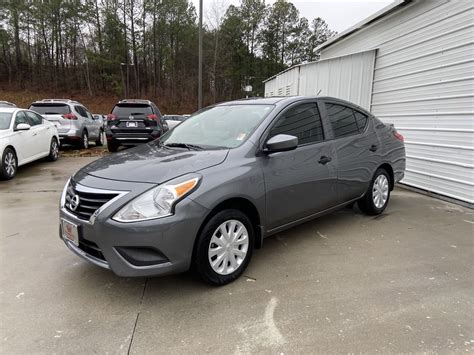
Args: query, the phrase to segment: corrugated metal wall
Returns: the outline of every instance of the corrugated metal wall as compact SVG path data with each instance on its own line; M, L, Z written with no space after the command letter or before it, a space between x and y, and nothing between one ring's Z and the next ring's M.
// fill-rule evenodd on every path
M474 204L474 1L448 1L434 0L430 1L416 1L370 26L323 50L321 58L331 58L377 47L372 94L371 111L385 122L394 123L397 129L405 136L407 153L407 172L403 183Z
M316 62L294 67L278 75L265 83L265 96L318 95L326 95L348 100L368 109L370 108L372 83L374 70L375 50L364 52L327 60L323 60Z
M265 97L280 96L291 96L298 95L299 66L290 69L279 74L270 80L265 83Z
M306 65L300 66L299 93L302 95L314 95L318 94L336 97L350 101L368 109L370 108L372 82L374 70L375 50L365 52L339 57L334 59L324 60Z

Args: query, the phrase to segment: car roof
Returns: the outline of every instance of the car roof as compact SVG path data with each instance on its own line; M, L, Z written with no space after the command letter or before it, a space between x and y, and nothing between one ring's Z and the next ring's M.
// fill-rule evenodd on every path
M32 105L35 104L40 104L55 103L74 104L81 104L77 101L68 99L41 99L43 100L38 100L32 103Z
M146 104L150 105L153 103L149 100L139 99L123 99L118 102L118 104L124 104L122 103L133 104L133 103L140 104Z
M235 105L242 104L263 104L278 105L285 106L294 102L310 99L329 100L341 103L341 104L351 106L365 112L369 112L367 110L354 103L338 98L327 96L303 96L290 96L268 97L264 97L250 98L231 101L220 103L215 106Z
M17 111L23 110L25 110L17 107L0 107L0 112L7 113L13 113Z

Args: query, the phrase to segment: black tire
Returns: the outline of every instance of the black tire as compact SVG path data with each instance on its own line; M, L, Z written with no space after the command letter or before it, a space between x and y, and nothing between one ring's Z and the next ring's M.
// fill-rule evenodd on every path
M120 146L112 141L108 141L110 142L107 142L107 147L109 152L117 152L117 151L119 147Z
M195 270L204 281L215 286L221 286L229 283L237 279L245 270L249 263L253 253L254 245L254 228L249 218L241 211L233 209L228 209L216 213L205 225L197 239L193 259L193 263ZM214 234L223 223L232 221L236 220L244 225L247 231L248 240L247 251L240 264L234 271L226 275L218 273L212 267L209 259L209 249L211 245L211 240ZM230 260L226 263L230 264Z
M369 215L379 215L384 211L388 204L390 197L390 179L389 175L385 169L379 168L374 175L367 191L363 198L358 201L358 205L361 210L365 213ZM387 184L386 199L384 203L378 206L376 204L374 200L375 199L374 195L376 194L377 187L373 188L378 178L381 177L382 181L386 181Z
M82 134L80 144L79 142L79 147L82 149L88 149L89 147L88 133L85 129Z
M59 157L59 144L56 138L54 137L53 137L50 144L50 150L49 154L47 158L48 161L56 161Z
M95 141L95 145L98 146L103 146L104 144L104 132L101 128L98 139Z
M9 180L13 178L16 174L18 166L18 160L16 155L13 149L9 148L6 148L3 153L2 156L1 166L0 173L0 179L3 180Z

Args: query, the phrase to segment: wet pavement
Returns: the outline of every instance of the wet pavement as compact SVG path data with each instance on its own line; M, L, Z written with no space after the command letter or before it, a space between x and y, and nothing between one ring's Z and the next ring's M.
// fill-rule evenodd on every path
M243 278L227 286L218 288L206 286L190 273L162 278L136 279L119 278L110 272L91 265L69 252L58 236L58 206L60 193L69 175L96 157L65 158L53 163L39 162L20 168L14 180L0 183L0 351L7 354L45 353L255 353L440 352L472 352L474 348L473 319L473 211L459 206L397 188L385 213L375 218L362 215L355 209L346 209L266 239L262 250L257 250Z

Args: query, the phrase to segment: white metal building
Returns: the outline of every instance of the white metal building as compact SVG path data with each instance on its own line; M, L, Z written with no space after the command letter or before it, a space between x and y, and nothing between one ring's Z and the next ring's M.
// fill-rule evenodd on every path
M383 121L394 124L398 131L404 135L407 154L407 171L402 183L431 192L459 200L472 205L474 201L474 0L398 0L365 20L321 45L321 60L291 68L265 81L265 96L310 95L327 95L349 100L366 108Z

